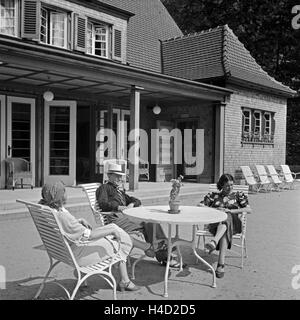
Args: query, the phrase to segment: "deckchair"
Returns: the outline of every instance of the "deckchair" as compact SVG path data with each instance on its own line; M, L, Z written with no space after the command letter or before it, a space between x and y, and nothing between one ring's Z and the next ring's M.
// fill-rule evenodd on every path
M272 190L272 181L269 179L268 174L264 166L262 165L255 165L258 175L260 181L260 185L261 185L260 189L265 189L267 192L269 189Z
M299 179L296 179L298 174L300 174L300 172L296 173L291 171L289 167L289 165L281 165L282 173L282 177L283 175L285 185L291 189L294 187L294 182L298 180Z
M105 225L109 223L107 216L113 212L103 212L99 207L96 197L96 191L100 185L100 183L89 183L87 184L82 184L80 185L85 193L88 199L90 207L92 211L96 224L101 225ZM135 268L136 264L144 258L147 256L144 254L138 258L132 265L132 279L135 279ZM129 264L130 266L130 259L128 259Z
M284 183L283 182L279 177L279 176L274 166L275 165L268 165L266 166L270 176L273 182L273 186L279 190L282 188Z
M236 253L241 257L241 268L243 268L244 262L244 257L245 259L247 257L246 238L247 213L245 212L241 215L242 229L241 233L233 235L233 239L232 246L240 248L240 252L236 252L233 250L230 251ZM213 237L213 233L212 235L208 230L208 225L204 225L204 226L203 230L199 229L197 230L196 235L196 236L200 237L198 239L198 247L197 245L198 249L200 245L200 240L202 236L203 239L203 243L205 247L205 237ZM249 185L234 185L233 187L233 191L235 192L239 191L244 193L244 194L248 196L249 189ZM216 184L210 184L209 188L209 192L219 192L219 191Z
M249 166L240 166L241 169L246 181L247 185L249 185L253 191L259 192L261 186L260 182L257 181L255 176L251 170Z
M81 284L86 281L87 278L93 275L100 275L113 289L113 299L116 300L116 282L112 272L112 266L122 260L118 251L109 258L96 264L85 266L79 266L73 254L72 250L56 217L55 211L49 207L26 201L20 200L15 200L26 205L30 213L41 238L50 260L50 266L37 293L34 298L34 299L38 298L44 287L46 279L48 278L52 270L61 262L66 264L76 270L77 282L71 294L62 284L55 281L54 283L61 287L66 293L69 299L73 300Z

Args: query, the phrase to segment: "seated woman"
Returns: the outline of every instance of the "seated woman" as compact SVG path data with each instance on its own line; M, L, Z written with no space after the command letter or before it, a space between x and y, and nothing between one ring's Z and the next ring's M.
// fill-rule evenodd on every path
M251 213L252 211L249 205L247 196L241 192L233 192L233 184L234 180L231 174L223 174L218 181L217 186L219 193L210 193L205 196L203 201L198 206L207 206L219 209L227 213L227 219L220 223L209 224L208 229L214 236L212 240L204 246L209 253L215 250L219 250L219 257L216 272L216 276L221 279L224 275L224 268L226 249L230 249L232 244L232 236L237 233L240 233L242 226L240 216L243 212Z
M93 229L83 218L77 220L67 209L63 208L66 201L66 194L64 185L60 182L57 182L52 184L45 184L42 189L42 198L39 203L43 205L46 205L56 210L58 219L73 252L76 260L79 266L85 266L98 263L112 256L120 246L120 255L122 259L119 263L119 270L121 279L117 288L121 291L135 291L141 289L130 281L127 272L126 262L128 255L132 248L132 242L128 234L116 225L115 224L111 224Z

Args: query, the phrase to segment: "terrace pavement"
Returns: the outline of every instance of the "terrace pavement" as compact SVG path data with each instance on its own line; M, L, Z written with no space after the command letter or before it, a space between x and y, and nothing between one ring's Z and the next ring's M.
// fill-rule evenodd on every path
M243 300L300 300L300 186L296 185L294 190L253 194L249 194L249 200L254 213L248 216L247 231L247 245L248 257L245 261L244 269L239 269L240 260L228 252L225 269L225 275L223 279L217 279L217 288L210 287L212 276L201 263L197 263L190 248L182 248L184 261L188 266L180 273L172 268L169 279L169 298L163 298L164 268L158 264L154 259L148 258L138 263L136 269L136 283L142 287L140 291L122 294L118 292L118 300L178 300ZM0 300L27 300L32 299L49 265L47 254L41 250L33 249L42 242L29 215L19 215L17 219L11 214L0 220L0 266L6 270L6 283L0 287ZM81 289L75 298L83 300L108 300L112 297L111 290L105 282L99 278L95 278L88 281L88 287ZM91 213L86 205L86 199L80 195L81 202L86 206L84 211L75 200L81 193L80 189L68 188L70 202L75 201L69 209L77 217L82 216L94 224ZM150 192L149 187L134 194L145 198L145 203L154 204L146 197L151 197L151 191L156 198L154 203L165 204L171 185L165 184L159 189L157 183ZM23 191L0 191L0 201L13 202L17 197L29 200L39 200L40 189ZM195 185L190 187L192 191L197 193L184 197L184 188L188 189L190 185L185 185L181 191L183 205L196 205L207 191L209 185ZM71 289L74 285L74 277L73 272L68 266L62 265L53 270L53 275L62 283ZM49 283L42 293L41 298L51 300L66 300L66 295L60 288ZM185 226L181 228L181 237L191 239L191 229ZM214 253L204 258L209 262L215 264L218 256ZM201 242L199 252L203 255L203 246ZM155 189L159 191L161 198L157 197Z

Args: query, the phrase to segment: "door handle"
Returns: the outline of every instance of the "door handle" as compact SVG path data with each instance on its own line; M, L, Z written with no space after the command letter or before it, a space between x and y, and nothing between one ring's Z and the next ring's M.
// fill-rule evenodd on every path
M9 146L8 144L8 156L10 156L11 148L10 144Z

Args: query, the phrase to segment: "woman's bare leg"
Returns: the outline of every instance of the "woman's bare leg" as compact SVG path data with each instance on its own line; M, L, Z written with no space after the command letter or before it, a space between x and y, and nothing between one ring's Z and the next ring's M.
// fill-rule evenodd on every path
M223 236L225 233L227 229L227 226L224 224L222 224L220 223L217 228L217 230L216 235L211 239L214 240L216 244L218 244L220 240Z
M225 263L226 249L227 251L228 246L228 242L226 234L224 234L220 240L219 243L219 255L218 264L220 265L224 265Z

